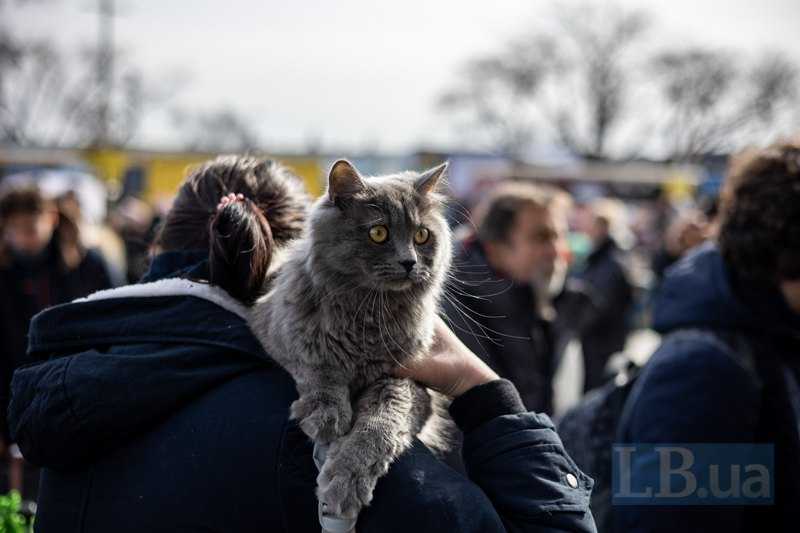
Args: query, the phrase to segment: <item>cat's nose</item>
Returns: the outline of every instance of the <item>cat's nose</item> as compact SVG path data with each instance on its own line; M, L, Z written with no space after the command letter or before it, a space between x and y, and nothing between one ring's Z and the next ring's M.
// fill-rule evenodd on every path
M405 269L407 273L411 272L416 262L415 260L402 260L404 261L399 261L399 262Z

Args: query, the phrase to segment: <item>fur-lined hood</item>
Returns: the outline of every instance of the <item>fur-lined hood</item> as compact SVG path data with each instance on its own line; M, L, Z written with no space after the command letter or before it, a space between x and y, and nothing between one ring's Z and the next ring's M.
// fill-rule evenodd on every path
M245 319L246 308L219 288L201 282L180 278L165 279L98 292L88 297L43 311L32 320L30 331L29 357L33 364L21 368L14 374L8 422L13 438L19 443L27 459L35 464L54 467L70 467L118 445L218 385L243 374L273 364L251 333Z

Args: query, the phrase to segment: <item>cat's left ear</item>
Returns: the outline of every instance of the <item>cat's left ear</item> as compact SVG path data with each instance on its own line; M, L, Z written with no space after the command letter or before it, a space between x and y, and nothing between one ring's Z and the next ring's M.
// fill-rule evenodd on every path
M333 202L339 198L352 196L363 190L365 186L362 178L354 166L349 162L345 160L338 160L332 167L329 173L328 182L328 192L329 199Z
M420 194L425 195L436 190L437 185L442 177L446 175L449 163L445 161L445 163L430 169L421 174L422 175L415 179L415 188Z

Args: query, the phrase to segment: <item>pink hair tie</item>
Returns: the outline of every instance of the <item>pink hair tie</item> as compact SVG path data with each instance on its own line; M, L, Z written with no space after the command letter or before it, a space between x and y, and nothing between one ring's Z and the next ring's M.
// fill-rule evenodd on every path
M223 196L217 206L217 211L220 211L228 205L240 201L244 201L245 199L244 195L240 193L239 194L229 193Z

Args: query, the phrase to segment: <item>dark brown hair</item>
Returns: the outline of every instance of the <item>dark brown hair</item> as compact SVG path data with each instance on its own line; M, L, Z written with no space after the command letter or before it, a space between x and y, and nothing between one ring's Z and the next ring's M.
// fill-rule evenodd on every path
M0 198L0 223L3 223L11 217L15 215L37 215L55 207L54 203L45 199L36 187L25 187L23 188L11 189L4 193Z
M69 270L76 268L85 255L86 251L81 242L80 233L77 221L61 210L56 202L45 197L37 186L27 186L8 190L0 196L0 228L14 215L39 215L49 211L56 212L58 216L57 223L53 236L58 246L62 268ZM6 251L0 249L0 264L6 264L9 260Z
M273 161L246 156L221 156L200 166L189 173L181 186L156 240L156 244L164 251L208 249L209 257L209 282L219 286L243 303L251 303L260 295L266 279L274 249L300 236L305 220L308 201L300 180L283 166ZM243 194L244 200L230 203L217 212L217 206L223 196L230 193Z
M725 259L739 275L746 279L774 284L782 280L800 280L800 142L783 142L761 150L746 152L734 160L723 190L721 201L719 240L720 249Z
M525 182L510 181L501 184L491 191L485 200L480 203L476 208L474 217L476 222L477 236L482 242L507 242L519 212L529 208L543 210L548 209L555 203L557 196L556 192L548 188Z

